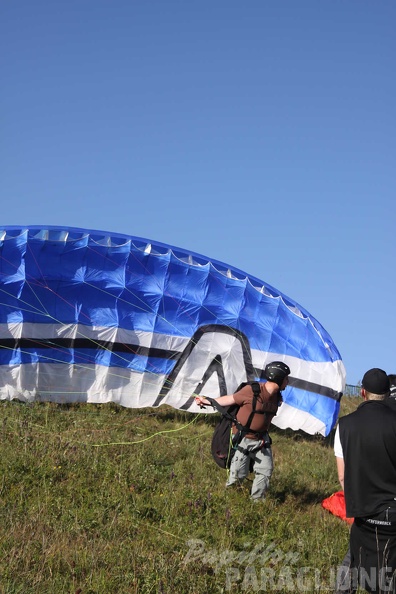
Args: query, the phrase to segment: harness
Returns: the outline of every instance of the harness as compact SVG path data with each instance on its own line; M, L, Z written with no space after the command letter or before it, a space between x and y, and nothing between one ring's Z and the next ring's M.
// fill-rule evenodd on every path
M270 448L272 441L268 431L255 433L251 431L251 426L254 416L258 414L267 416L269 411L260 410L256 410L258 399L261 393L259 382L245 382L238 387L237 392L246 385L250 385L253 391L252 409L248 418L246 425L242 425L238 420L236 416L239 409L239 405L235 405L225 408L218 404L216 400L206 397L210 403L222 416L230 422L230 426L233 425L237 430L233 435L230 431L230 444L226 466L229 467L233 456L237 450L251 459L251 467L255 458L254 454L263 448ZM248 433L254 433L260 441L258 445L251 449L243 448L240 444L242 440Z

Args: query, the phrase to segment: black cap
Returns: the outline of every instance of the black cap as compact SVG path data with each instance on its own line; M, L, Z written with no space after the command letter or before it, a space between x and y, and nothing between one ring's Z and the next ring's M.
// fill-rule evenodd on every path
M362 387L366 390L371 393L380 395L389 392L390 388L390 382L388 376L384 370L378 368L374 368L367 371L364 375L362 381Z

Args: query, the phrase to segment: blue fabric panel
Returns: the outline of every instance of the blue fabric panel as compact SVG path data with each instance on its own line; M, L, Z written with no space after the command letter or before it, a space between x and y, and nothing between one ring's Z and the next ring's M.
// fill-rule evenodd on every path
M306 412L322 421L326 427L326 435L328 435L334 426L337 419L340 407L340 403L332 399L325 396L302 390L295 390L287 388L282 396L285 403L298 409Z

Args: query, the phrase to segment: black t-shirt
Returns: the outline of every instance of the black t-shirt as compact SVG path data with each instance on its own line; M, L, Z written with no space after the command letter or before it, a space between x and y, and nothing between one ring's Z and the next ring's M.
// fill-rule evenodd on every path
M347 517L366 517L375 514L391 505L396 507L396 408L395 403L389 403L387 399L383 401L364 401L355 412L340 418L339 423L340 440L342 446L345 466L344 487Z

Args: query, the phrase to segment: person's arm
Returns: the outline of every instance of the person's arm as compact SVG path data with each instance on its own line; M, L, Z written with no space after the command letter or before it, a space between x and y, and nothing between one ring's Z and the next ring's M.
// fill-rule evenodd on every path
M343 491L344 489L344 476L345 466L344 459L342 458L336 457L337 469L338 474L338 478L342 488Z
M236 403L235 402L234 396L233 394L231 395L226 395L215 399L218 404L222 406L229 406ZM210 402L203 396L199 395L195 397L195 402L200 406L210 405Z
M345 467L343 455L343 451L341 443L340 438L339 426L337 425L334 442L334 451L336 459L338 478L342 488L344 491L344 475Z

